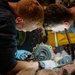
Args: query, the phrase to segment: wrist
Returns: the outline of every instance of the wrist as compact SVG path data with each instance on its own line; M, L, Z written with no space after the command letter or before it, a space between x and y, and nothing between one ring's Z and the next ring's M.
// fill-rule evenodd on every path
M40 69L39 68L39 63L37 62L32 62L31 66L35 69L36 70ZM34 66L32 66L32 65L33 65Z

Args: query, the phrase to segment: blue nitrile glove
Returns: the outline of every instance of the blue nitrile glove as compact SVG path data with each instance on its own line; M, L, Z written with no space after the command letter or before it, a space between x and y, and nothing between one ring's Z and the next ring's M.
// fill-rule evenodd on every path
M24 50L17 50L16 57L16 59L23 60L25 60L28 56L29 55L33 54L32 53L28 51Z
M59 64L51 60L46 60L44 61L39 61L41 67L44 69L52 70L52 69L57 67L58 65Z
M66 55L68 56L65 56L57 62L59 65L67 64L68 63L72 62L72 60L71 55Z

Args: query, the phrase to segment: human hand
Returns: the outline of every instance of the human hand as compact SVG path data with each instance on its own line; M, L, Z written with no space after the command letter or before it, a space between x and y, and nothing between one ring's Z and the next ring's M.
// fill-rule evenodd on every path
M28 58L28 55L32 55L30 54L32 53L26 50L17 50L16 57L16 59L22 60L26 60L24 59Z
M64 57L60 56L55 56L54 59L55 62L57 62Z

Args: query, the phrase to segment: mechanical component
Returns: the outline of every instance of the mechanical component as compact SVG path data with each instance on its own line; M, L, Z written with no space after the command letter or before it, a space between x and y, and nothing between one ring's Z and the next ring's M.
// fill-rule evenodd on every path
M37 46L33 48L32 57L33 60L36 61L48 60L53 59L54 54L53 53L52 46L49 46L45 44L39 44L41 45L37 45Z
M71 41L67 31L67 29L65 29L66 36L69 43L69 48L68 53L72 56L72 60L74 60L75 54L74 56L74 51L75 49L73 49Z

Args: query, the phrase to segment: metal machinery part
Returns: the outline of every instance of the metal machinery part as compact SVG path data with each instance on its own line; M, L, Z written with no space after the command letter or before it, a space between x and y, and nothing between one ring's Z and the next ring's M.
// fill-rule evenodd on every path
M41 45L37 45L37 46L33 48L32 57L33 60L36 61L49 60L51 59L52 60L54 56L53 49L52 51L52 46L49 46L45 44L39 44Z
M67 29L65 29L65 33L68 41L69 43L69 47L68 54L72 56L72 60L74 60L75 57L74 52L75 49L72 47L72 44L70 38L68 34Z

